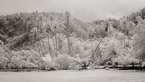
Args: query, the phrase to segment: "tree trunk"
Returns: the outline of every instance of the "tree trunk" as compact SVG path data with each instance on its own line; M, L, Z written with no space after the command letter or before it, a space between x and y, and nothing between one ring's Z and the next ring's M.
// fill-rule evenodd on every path
M93 47L92 40L91 38L91 43L92 53L93 55Z
M70 55L72 56L71 51L71 46L70 41L70 37L68 35L68 42L69 54Z
M70 22L69 24L70 18L70 14L69 13L65 13L67 14L67 35L68 43L69 53L68 54L72 56L71 50L70 37Z
M40 42L41 41L38 42L40 47L40 51L42 52L42 56L44 56L43 48Z
M51 57L51 65L53 68L53 57L51 52L51 48L49 40L50 40L50 37L48 32L48 43L49 53Z
M44 43L43 39L42 38L43 47L45 52L43 53L47 54L47 50Z
M45 53L43 52L43 48L40 41L38 41L40 51L42 52L42 56L44 56ZM39 34L38 33L38 35L39 35Z
M93 58L96 52L99 47L100 43L103 41L104 37L103 37L99 43L94 51L94 52L91 57L91 59ZM90 60L88 64L89 65L91 61L92 60Z
M58 49L57 38L56 33L55 35L55 39L56 49Z
M93 53L91 58L93 58L96 52L99 47L100 43L103 41L104 37L103 37L99 43L94 51L94 53Z
M36 45L38 49L38 51L40 55L41 58L42 56L41 51L39 47L39 44L37 42Z
M53 40L54 52L55 54L54 55L56 56L56 47L54 38L51 39Z

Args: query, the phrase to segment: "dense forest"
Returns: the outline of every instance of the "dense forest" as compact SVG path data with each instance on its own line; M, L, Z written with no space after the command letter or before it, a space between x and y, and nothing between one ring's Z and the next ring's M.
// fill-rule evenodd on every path
M0 16L0 68L5 69L11 69L32 68L42 68L40 69L50 68L54 67L61 70L74 69L79 69L81 64L85 63L89 66L94 65L100 66L108 64L112 65L116 64L117 65L121 65L125 66L130 65L138 65L143 66L143 64L145 57L145 7L138 12L134 12L127 16L120 18L119 20L115 19L98 20L91 22L83 22L83 21L73 17L69 12L64 13L48 12L50 13L42 12L22 13L18 13L10 15Z

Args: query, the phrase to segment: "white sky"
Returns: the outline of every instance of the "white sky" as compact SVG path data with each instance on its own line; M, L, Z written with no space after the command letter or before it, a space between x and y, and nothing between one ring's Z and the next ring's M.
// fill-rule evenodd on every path
M56 11L54 12L64 12L68 11L71 12L72 16L73 16L82 20L87 21L93 21L99 19L115 18L119 18L125 15L127 15L131 13L133 11L137 11L145 7L145 0L0 0L0 15L2 15L14 13L21 12L29 12L36 11L36 10L41 12L45 11L44 12Z

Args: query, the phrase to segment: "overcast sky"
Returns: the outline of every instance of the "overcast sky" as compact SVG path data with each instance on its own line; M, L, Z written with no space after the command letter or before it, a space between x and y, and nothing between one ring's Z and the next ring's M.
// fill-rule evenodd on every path
M44 12L56 11L54 12L64 12L68 11L71 12L72 16L80 19L86 21L91 21L99 19L115 18L119 18L125 15L127 15L131 13L133 11L137 11L144 7L145 7L145 0L0 0L0 15L2 15L14 13L21 12L29 12L36 11L36 10L41 12L45 11Z

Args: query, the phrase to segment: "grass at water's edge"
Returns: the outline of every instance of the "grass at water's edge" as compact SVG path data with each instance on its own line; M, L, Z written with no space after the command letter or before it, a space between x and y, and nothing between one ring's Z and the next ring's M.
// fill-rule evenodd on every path
M0 72L31 72L36 71L37 72L41 72L54 71L63 71L61 70L51 70L47 69L43 70L37 69L0 69ZM104 70L121 70L119 71L123 70L127 70L138 71L138 72L140 71L144 72L142 71L145 71L145 69L140 70L134 69L129 69L125 68L127 69L121 68L122 69L118 68L110 68L112 69L108 68L110 69L101 69ZM82 70L72 70L75 71L81 71L94 70L101 70L99 69L84 69ZM69 71L69 70L68 69L68 71Z

